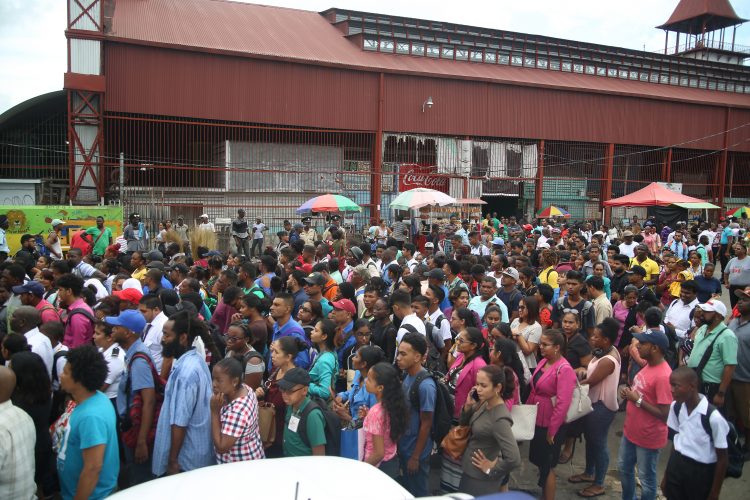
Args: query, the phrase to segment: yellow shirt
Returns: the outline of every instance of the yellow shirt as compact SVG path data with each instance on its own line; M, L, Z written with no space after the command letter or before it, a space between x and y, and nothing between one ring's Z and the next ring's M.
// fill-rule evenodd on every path
M145 276L148 271L148 270L145 266L141 268L134 271L131 275L132 278L138 279L141 283L142 285L144 282Z
M539 275L539 279L540 283L547 284L552 288L555 289L559 288L558 281L558 274L551 265L541 271Z
M658 278L660 271L659 266L656 262L649 258L642 262L639 262L635 256L630 262L631 267L635 265L638 265L644 268L647 274L643 280L647 281Z

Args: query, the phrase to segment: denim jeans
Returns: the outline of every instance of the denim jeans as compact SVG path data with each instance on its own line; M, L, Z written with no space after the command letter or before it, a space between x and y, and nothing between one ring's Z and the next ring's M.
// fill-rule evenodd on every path
M599 486L604 485L604 480L609 464L609 451L607 445L608 431L613 420L616 412L609 410L601 401L597 401L593 406L593 411L585 416L584 427L584 434L586 446L585 453L586 464L585 475L595 477L594 483Z
M620 444L619 456L619 466L622 488L622 500L636 500L635 489L635 466L638 465L639 478L641 482L642 491L641 496L641 500L654 500L656 496L657 485L656 478L656 468L660 449L649 449L640 447L632 443L624 435Z
M410 457L398 454L401 470L401 474L399 481L403 487L411 493L415 497L421 497L428 496L428 485L430 473L430 455L420 460L418 471L413 475L408 473L407 468L407 463Z
M259 256L263 253L264 239L265 238L254 238L252 242L252 246L250 252L250 254L253 258L256 254L256 246L258 250L257 256L258 255Z
M127 447L128 446L123 446L125 455L127 475L127 482L130 487L155 479L152 473L152 458L150 455L146 462L139 464L135 464L134 450Z

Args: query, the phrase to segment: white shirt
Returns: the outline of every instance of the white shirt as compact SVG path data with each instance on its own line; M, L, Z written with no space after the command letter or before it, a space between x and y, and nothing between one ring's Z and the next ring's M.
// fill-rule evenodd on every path
M198 229L203 230L212 231L210 232L215 232L215 228L213 223L212 222L208 222L206 223L202 223L198 225Z
M60 389L60 377L64 369L65 364L67 363L66 356L59 356L55 364L54 368L57 374L56 380L52 380L52 390L55 391ZM54 361L54 355L60 352L68 352L68 347L60 343L53 348L53 363Z
M496 305L501 311L501 322L509 322L509 316L508 309L504 302L500 298L493 294L487 301L483 301L479 295L471 299L468 306L469 309L477 313L482 321L485 313L486 308L490 305Z
M92 285L95 287L96 291L95 297L98 302L109 295L106 288L102 283L102 282L95 278L91 278L84 282L84 286L89 287L87 286Z
M407 265L410 271L413 272L415 268L419 263L415 258L410 259L412 260L407 261Z
M675 415L675 402L671 402L667 423L669 428L677 432L673 441L675 450L685 456L704 464L711 464L717 461L716 449L728 449L726 438L729 428L727 423L718 410L713 411L710 417L709 422L713 437L713 446L700 418L707 413L708 401L704 395L699 395L700 401L689 416L687 412L687 405L682 403L678 419Z
M443 315L444 319L441 321L440 328L440 332L443 340L452 340L450 325L450 320ZM428 319L432 324L437 326L437 319L443 314L439 307L434 313L428 313Z
M489 256L490 252L489 248L481 244L480 244L475 247L473 245L470 250L471 255L485 256Z
M630 258L633 258L635 255L634 251L638 244L638 243L634 241L630 244L622 243L619 246L620 253L626 255Z
M22 499L27 500L36 498L36 485L34 481L36 431L33 420L25 411L13 405L11 401L0 402L0 498L7 499Z
M151 323L147 324L141 337L143 342L148 349L158 372L161 372L162 362L162 346L161 342L163 334L163 327L168 319L164 312L162 311L155 317Z
M687 305L680 299L675 300L667 309L664 316L664 322L672 324L678 337L683 338L691 326L692 321L689 316L691 311L693 311L699 303L697 298Z
M119 382L125 366L124 361L125 351L117 343L113 343L107 350L101 352L108 366L108 374L105 380L105 384L109 384L104 394L110 399L116 398L118 393Z
M253 239L263 239L264 237L263 232L266 228L265 224L261 223L257 224L252 225L253 232Z
M397 345L400 343L404 335L410 331L406 329L405 330L404 325L410 325L414 327L417 331L423 335L426 335L426 329L424 323L415 313L411 313L403 318L401 325L397 333Z
M54 353L49 338L40 332L38 328L34 328L24 334L25 337L31 349L31 351L39 355L42 359L47 369L48 374L51 378L53 359Z

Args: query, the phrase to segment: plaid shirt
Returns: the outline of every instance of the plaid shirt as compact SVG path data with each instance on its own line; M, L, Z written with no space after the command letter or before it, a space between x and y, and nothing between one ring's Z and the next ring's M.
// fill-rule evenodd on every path
M245 385L248 392L247 396L236 399L222 406L220 413L221 434L237 438L231 449L224 454L216 453L217 463L227 463L266 458L260 434L258 410L258 402L254 391Z
M34 482L35 448L36 431L31 417L23 410L13 405L9 400L0 404L0 498L17 499L27 499L36 498L36 486Z

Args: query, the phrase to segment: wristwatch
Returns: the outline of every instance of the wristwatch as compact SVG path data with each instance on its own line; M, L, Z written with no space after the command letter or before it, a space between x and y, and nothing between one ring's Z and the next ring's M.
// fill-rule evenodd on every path
M639 397L637 401L635 403L636 407L640 408L642 404L643 400L643 396L641 395L639 395Z
M491 468L487 468L484 472L486 475L490 475L491 471Z

